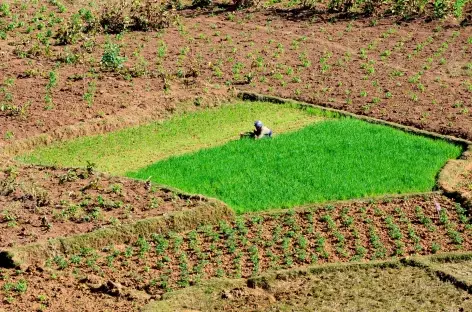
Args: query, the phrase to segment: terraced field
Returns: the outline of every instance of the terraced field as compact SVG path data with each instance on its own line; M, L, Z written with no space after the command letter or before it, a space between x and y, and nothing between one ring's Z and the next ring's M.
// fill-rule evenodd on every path
M461 155L464 147L441 140L427 139L387 127L347 118L334 117L335 114L306 106L290 104L250 103L227 104L220 109L210 109L171 119L161 124L151 124L102 135L82 138L44 148L39 148L19 158L24 161L39 164L51 164L63 166L83 166L92 164L103 170L178 188L186 192L199 194L220 199L240 213L329 201L393 194L426 192L434 189L436 175L449 159L455 159ZM250 129L255 118L263 119L274 131L273 139L256 141L238 139L239 130Z
M472 78L471 50L472 1L409 2L392 0L380 4L370 1L236 1L232 4L215 1L39 1L3 1L0 9L0 311L285 311L395 310L466 311L471 309L470 287L472 182ZM240 140L239 133L252 130L254 120L261 120L275 132L272 140Z

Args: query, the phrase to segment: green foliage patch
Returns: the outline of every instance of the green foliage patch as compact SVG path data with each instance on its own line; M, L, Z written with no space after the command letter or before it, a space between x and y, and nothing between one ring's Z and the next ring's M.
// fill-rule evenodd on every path
M156 182L174 186L190 193L198 193L218 198L229 204L239 213L275 208L285 208L309 203L356 198L386 194L393 194L430 191L435 187L435 176L448 159L458 157L461 153L461 147L442 141L417 136L387 127L350 119L334 119L316 123L298 131L259 141L247 140L234 141L222 146L210 149L204 149L197 152L160 161L136 172L129 173L129 176L141 179L150 179Z
M95 164L95 168L102 171L120 175L129 171L138 170L161 159L223 144L230 140L239 139L239 132L251 130L254 120L260 119L279 133L298 129L321 119L322 112L308 107L302 109L297 105L282 105L262 103L252 103L236 102L238 103L224 105L216 109L206 109L179 115L164 121L159 121L102 135L84 137L38 149L19 157L21 160L31 163L75 167L83 167L89 162Z

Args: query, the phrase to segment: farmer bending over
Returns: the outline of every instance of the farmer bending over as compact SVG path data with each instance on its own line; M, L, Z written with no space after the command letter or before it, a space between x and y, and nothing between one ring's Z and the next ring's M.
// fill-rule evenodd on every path
M262 122L258 120L254 124L255 129L251 132L247 133L241 133L241 137L248 137L256 139L259 139L267 137L270 138L272 137L272 130L264 126Z

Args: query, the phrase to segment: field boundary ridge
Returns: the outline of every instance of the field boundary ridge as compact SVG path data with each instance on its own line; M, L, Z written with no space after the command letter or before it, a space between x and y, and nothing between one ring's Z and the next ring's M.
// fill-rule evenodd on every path
M59 255L71 255L79 252L83 248L101 248L113 244L118 244L130 241L135 240L141 236L147 237L154 233L167 233L171 231L175 231L180 232L193 229L203 224L208 224L213 225L217 224L222 220L234 220L235 214L233 210L221 201L205 198L198 207L188 210L170 212L160 216L142 219L136 221L128 224L106 227L87 233L64 237L59 237L7 249L0 251L0 267L4 267L8 268L15 267L25 267L42 260ZM194 197L199 195L193 195L183 194L184 198L188 196Z

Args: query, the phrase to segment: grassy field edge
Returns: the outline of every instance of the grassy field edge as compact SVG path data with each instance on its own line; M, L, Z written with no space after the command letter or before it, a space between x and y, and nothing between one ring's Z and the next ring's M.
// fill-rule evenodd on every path
M454 160L453 159L449 160L439 174L437 183L439 187L443 190L446 195L454 199L470 211L472 208L472 197L467 194L456 188L460 182L460 176L466 172L467 168L472 168L472 145L469 145L466 151L462 153L462 158Z
M314 208L321 208L326 207L331 205L333 206L354 203L363 203L367 204L370 203L387 202L396 199L407 199L415 197L422 196L426 198L430 196L436 194L441 195L444 193L440 191L420 192L400 194L387 194L376 196L371 196L362 198L358 198L345 200L338 200L328 201L321 203L317 203L302 205L290 208L279 208L266 210L247 212L246 211L245 215L264 215L279 214L287 211L288 210L292 210L296 212L302 212L310 210Z
M416 267L421 268L434 275L438 277L441 281L451 283L457 288L461 289L468 292L468 293L472 294L472 283L465 280L446 271L441 268L438 264L447 263L454 263L468 261L472 261L472 252L468 251L463 252L458 252L442 253L434 255L424 256L416 256L409 258L405 258L401 260L403 264Z

